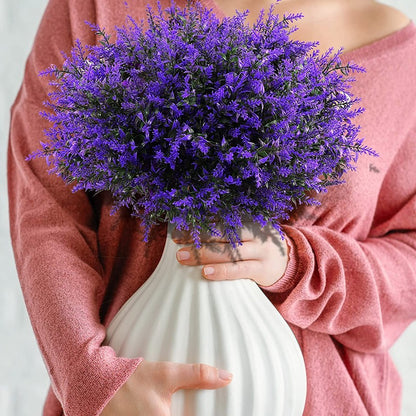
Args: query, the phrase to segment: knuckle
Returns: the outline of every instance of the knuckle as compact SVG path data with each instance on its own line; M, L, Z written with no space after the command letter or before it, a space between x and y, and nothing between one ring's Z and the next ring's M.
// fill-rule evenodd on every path
M230 280L241 277L241 275L243 270L242 261L235 261L235 262L223 264L222 269L222 274L224 279L226 280Z
M194 364L194 371L195 373L198 377L201 382L208 382L212 380L214 374L213 373L213 368L205 364Z
M222 275L225 280L229 280L231 278L230 267L228 264L223 264L222 267Z
M196 254L195 256L198 264L202 265L207 263L209 257L208 256L209 252L207 251L209 250L205 245L201 245L203 246L198 250L197 249Z
M236 274L234 275L240 277L244 277L244 273L246 272L246 265L244 261L239 261L235 263L234 262L233 272Z

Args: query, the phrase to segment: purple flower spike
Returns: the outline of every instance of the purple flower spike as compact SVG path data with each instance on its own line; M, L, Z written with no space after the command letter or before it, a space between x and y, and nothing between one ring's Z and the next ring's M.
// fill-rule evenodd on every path
M254 221L262 225L269 224L279 229L279 225L297 205L317 203L310 193L325 191L328 186L341 183L343 173L353 168L359 154L376 154L358 139L359 128L351 120L364 110L353 106L359 101L350 92L351 72L364 70L353 64L341 65L340 52L319 54L314 44L291 40L292 23L301 16L295 14L281 19L271 9L251 27L246 22L246 13L221 20L199 4L181 9L172 4L165 12L160 6L155 14L149 7L147 30L130 18L125 27L118 28L115 43L99 27L91 26L102 38L98 45L84 46L78 41L61 69L53 67L43 74L55 76L51 84L55 87L47 106L52 112L43 114L53 125L46 131L47 143L31 157L47 157L53 171L68 183L76 183L74 189L96 192L110 191L114 198L114 208L127 207L142 220L147 230L156 223L170 221L180 229L190 230L197 245L202 231L218 232L213 225L220 218L226 235L234 246L239 243L238 231L245 220Z

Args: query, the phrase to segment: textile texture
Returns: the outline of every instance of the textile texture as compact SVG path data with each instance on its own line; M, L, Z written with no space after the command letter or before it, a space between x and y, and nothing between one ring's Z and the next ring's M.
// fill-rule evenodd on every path
M388 353L390 347L416 316L414 301L416 291L416 131L416 26L410 22L406 27L386 37L343 55L343 61L351 60L366 67L367 73L357 74L353 89L367 111L358 117L366 143L380 154L378 158L360 157L356 172L349 172L345 177L346 183L318 196L322 206L300 208L283 227L290 246L290 261L284 277L274 285L263 290L291 326L300 344L306 364L308 387L305 415L365 415L382 416L400 414L401 380ZM144 229L125 210L110 216L111 197L105 193L95 196L81 192L73 193L60 179L48 174L44 160L25 161L26 157L39 147L47 122L38 115L50 89L47 79L39 78L38 73L53 64L62 63L61 51L69 52L77 37L84 43L96 43L95 35L84 22L94 22L110 31L116 25L123 25L127 13L139 20L145 17L146 0L136 0L126 9L124 3L108 0L50 0L27 63L24 81L12 109L8 170L11 232L18 273L32 325L51 379L51 387L44 406L43 416L96 416L141 362L141 358L131 359L117 357L112 349L101 345L105 337L105 327L123 304L152 273L162 253L167 229L162 225L153 229L149 244L143 242ZM161 4L167 7L171 1L165 0ZM182 7L187 1L177 1Z

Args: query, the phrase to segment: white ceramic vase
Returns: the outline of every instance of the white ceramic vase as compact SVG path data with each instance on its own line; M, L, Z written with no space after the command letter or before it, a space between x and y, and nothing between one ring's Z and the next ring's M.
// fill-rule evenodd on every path
M303 358L297 340L288 325L256 284L250 280L222 281L209 281L201 277L201 267L181 266L176 259L176 252L179 248L168 235L161 260L151 276L122 307L109 325L105 343L113 348L119 356L132 358L140 356L150 361L168 361L188 363L205 363L230 371L233 375L233 380L227 387L216 390L180 390L173 395L171 411L173 416L302 416L306 394L306 376Z

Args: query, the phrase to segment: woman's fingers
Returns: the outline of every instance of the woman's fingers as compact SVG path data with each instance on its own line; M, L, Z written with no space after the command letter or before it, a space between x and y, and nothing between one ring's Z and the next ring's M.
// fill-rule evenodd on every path
M148 361L144 359L124 384L107 404L99 416L132 416L136 415L157 416L167 416L171 414L170 407L172 394L181 389L215 389L223 387L230 383L233 375L225 371L205 364L186 364L171 362Z
M202 265L202 275L209 280L223 280L250 279L262 286L270 286L282 277L285 272L288 262L288 249L287 242L282 240L278 231L271 227L263 228L256 224L250 224L241 230L241 236L242 244L234 248L226 239L208 236L206 241L202 239L202 247L198 249L186 238L190 237L183 234L180 238L174 240L179 244L191 244L179 249L176 255L179 262L184 265L191 266Z
M228 243L217 242L213 243L205 244L199 249L194 246L188 246L178 250L176 256L178 261L182 264L192 266L213 263L235 262L244 260L259 259L262 255L262 245L250 241L244 243L236 248L235 249Z
M202 274L206 279L219 281L228 280L248 279L252 280L261 286L267 287L272 285L282 277L285 271L287 262L286 258L282 258L282 260L272 263L269 261L253 260L249 260L234 262L210 264L203 266L202 270Z
M181 389L215 389L223 387L230 383L232 380L232 375L226 371L204 364L188 364L174 363L168 362L164 378L168 384L170 392L174 392Z
M256 281L258 284L262 284L262 268L260 262L257 260L247 260L243 261L224 263L212 264L204 266L202 270L202 273L205 278L209 280L226 280L249 279Z
M253 240L255 238L263 238L266 236L278 234L278 233L275 229L271 227L267 227L267 229L261 228L261 226L255 223L248 223L243 228L239 230L239 237L242 242ZM217 237L205 232L200 234L201 242L204 243L211 243L218 242L229 243L229 241L223 234L223 228L219 225L216 230L220 233ZM172 232L172 239L178 244L191 244L194 242L191 234L187 231L180 231L176 229Z
M168 396L181 389L217 389L225 386L232 381L232 375L226 371L206 364L189 364L165 361L143 361L139 366L140 376L144 378L146 383L151 383L158 392L163 396Z
M177 251L177 260L184 265L191 266L202 265L202 275L209 280L223 280L250 279L262 286L269 286L273 284L282 277L286 269L288 260L288 248L287 243L277 238L268 238L264 240L256 239L245 242L235 249L228 243L215 242L217 243L204 244L199 250L193 246L183 247Z
M262 268L262 264L259 260L262 256L262 245L254 242L248 242L243 244L236 249L233 249L230 244L224 243L206 244L200 249L191 246L177 250L177 258L180 263L188 266L203 265L202 272L203 276L210 280L224 280L251 279L257 281L261 278Z

